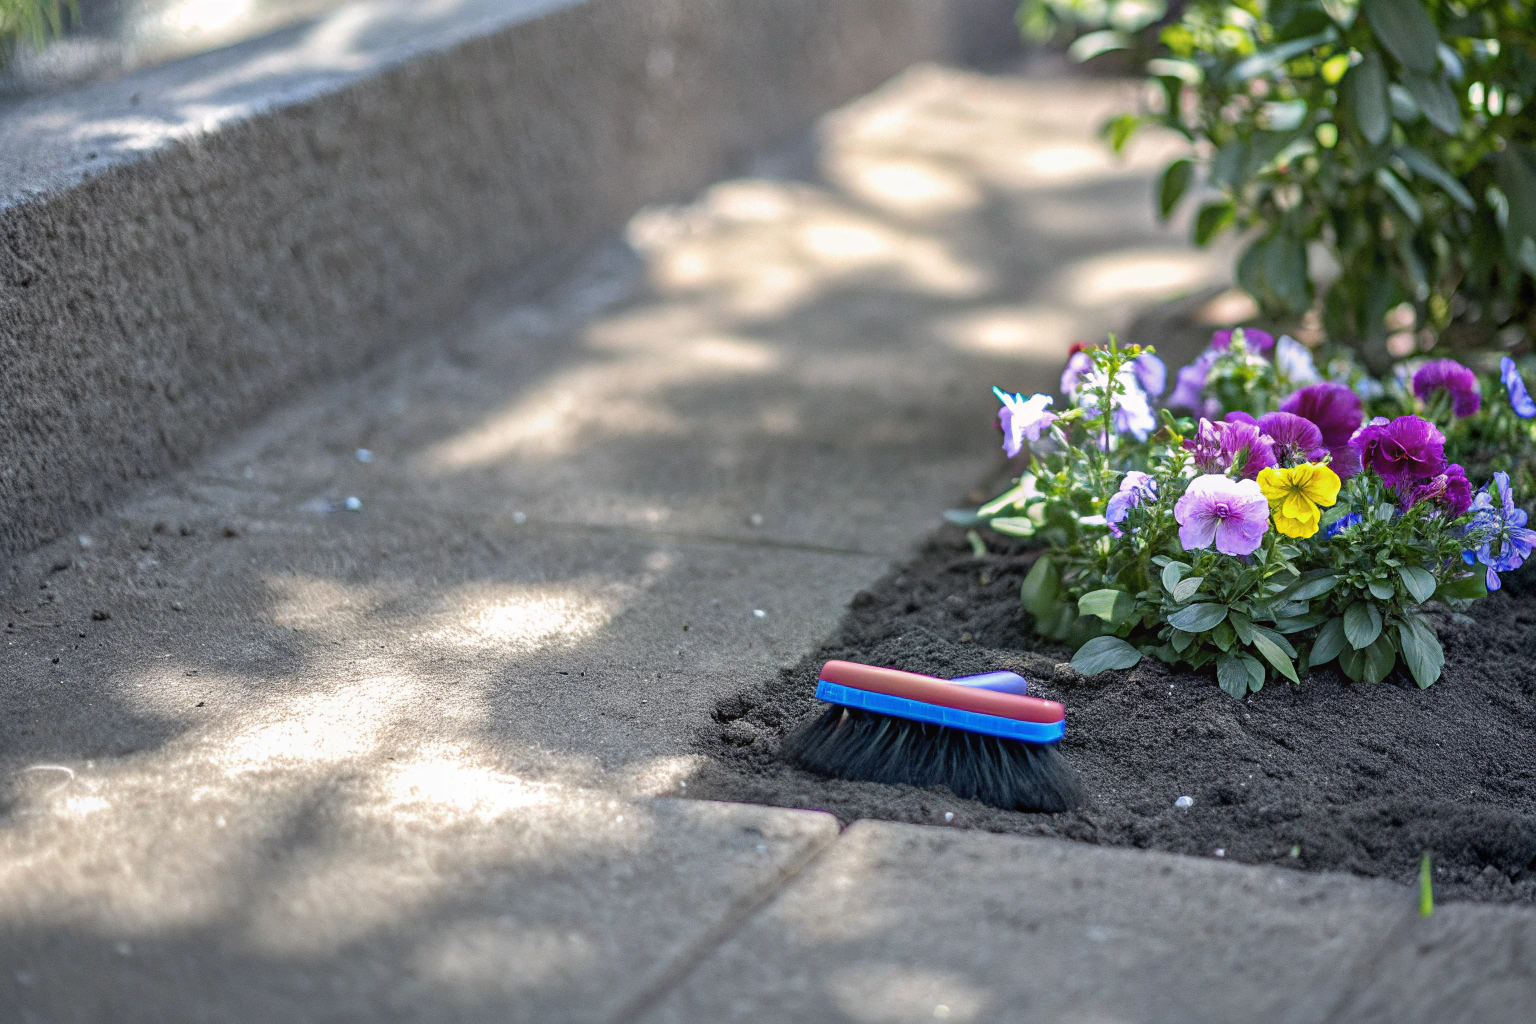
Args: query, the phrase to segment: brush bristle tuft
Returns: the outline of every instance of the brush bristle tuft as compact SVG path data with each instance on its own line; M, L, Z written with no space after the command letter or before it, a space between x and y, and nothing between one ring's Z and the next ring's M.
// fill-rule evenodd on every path
M1033 744L833 705L786 736L781 747L781 756L810 770L837 778L928 787L944 785L960 796L1005 809L1021 811L1062 812L1075 808L1081 796L1077 781L1054 744Z

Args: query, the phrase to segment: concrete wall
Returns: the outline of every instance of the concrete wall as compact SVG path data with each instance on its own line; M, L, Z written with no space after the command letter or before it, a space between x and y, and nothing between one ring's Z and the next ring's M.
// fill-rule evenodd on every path
M986 54L1013 6L990 0L530 0L497 4L464 0L457 21L392 25L387 17L414 17L409 5L364 5L271 38L0 112L0 556L25 550L68 530L134 484L187 461L308 385L347 373L452 321L482 290L585 249L645 203L685 195L916 60Z

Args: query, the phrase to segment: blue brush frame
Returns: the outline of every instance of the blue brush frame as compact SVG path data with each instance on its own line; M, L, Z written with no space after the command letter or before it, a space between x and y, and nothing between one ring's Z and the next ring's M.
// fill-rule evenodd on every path
M866 691L818 679L816 699L829 703L956 729L1037 744L1060 742L1066 729L1064 721L1053 723L1026 722L974 712L943 707L914 700Z

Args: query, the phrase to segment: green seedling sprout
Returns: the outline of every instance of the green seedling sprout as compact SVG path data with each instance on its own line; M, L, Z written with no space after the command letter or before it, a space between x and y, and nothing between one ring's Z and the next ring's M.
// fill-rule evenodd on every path
M1421 916L1427 918L1431 916L1434 910L1434 906L1430 854L1426 852L1421 859L1419 877L1419 912Z

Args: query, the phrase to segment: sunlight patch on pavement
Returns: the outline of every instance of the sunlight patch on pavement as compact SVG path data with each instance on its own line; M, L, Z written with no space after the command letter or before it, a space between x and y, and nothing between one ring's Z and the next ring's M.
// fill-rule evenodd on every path
M843 969L826 982L828 993L847 1019L864 1024L914 1024L936 1020L977 1021L987 1005L987 990L964 974L913 967L909 964L864 964Z
M502 651L509 647L530 651L554 645L568 645L595 634L621 611L632 588L616 584L585 586L568 584L552 585L518 585L478 583L454 589L443 597L444 610L430 619L435 625L421 634L425 640L459 647Z

